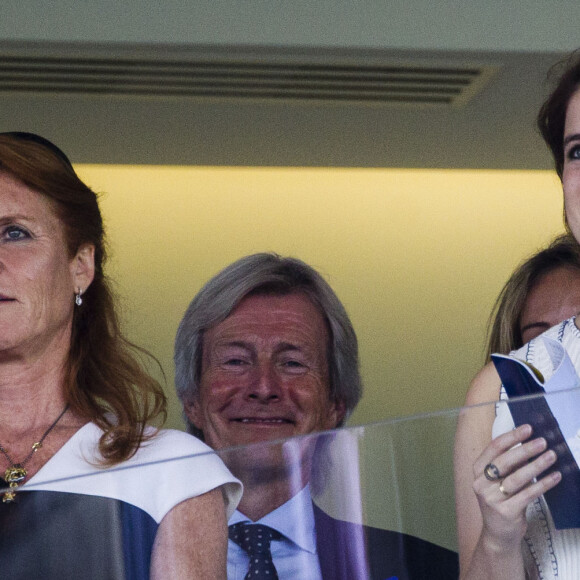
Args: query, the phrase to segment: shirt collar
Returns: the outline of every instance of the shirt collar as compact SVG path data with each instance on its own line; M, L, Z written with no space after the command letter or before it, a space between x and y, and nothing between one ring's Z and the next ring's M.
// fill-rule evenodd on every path
M316 554L316 544L314 514L310 492L308 485L285 503L256 522L253 522L242 513L236 510L228 522L231 525L242 522L254 523L262 523L276 530L303 549L311 553Z

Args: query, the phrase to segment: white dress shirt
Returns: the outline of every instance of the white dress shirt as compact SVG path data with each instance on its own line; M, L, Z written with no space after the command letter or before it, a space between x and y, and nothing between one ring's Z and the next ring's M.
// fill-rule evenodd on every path
M243 514L236 510L228 522L231 525L242 522L264 524L280 532L284 537L282 541L272 541L271 546L272 557L280 580L322 580L316 545L316 535L311 495L308 485L295 496L281 506L257 521L253 522ZM228 544L228 580L243 580L248 570L249 565L248 556L240 546L229 539Z

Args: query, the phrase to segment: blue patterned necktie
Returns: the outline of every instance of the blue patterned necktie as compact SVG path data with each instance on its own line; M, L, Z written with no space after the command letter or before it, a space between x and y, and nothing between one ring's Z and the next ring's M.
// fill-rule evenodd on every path
M272 561L272 556L270 546L271 540L278 540L282 539L282 535L275 530L265 525L259 524L239 523L229 526L229 538L243 549L249 555L249 568L244 580L278 580L278 575L275 567Z

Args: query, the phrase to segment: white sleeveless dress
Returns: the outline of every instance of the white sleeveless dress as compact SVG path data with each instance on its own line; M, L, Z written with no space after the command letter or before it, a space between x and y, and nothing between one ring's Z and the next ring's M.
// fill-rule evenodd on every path
M528 529L524 541L523 550L527 571L530 578L542 580L580 580L580 529L556 530L547 505L542 496L528 506L526 514L528 522ZM518 350L510 353L517 358L530 363L540 371L547 381L553 372L551 359L540 336L545 336L558 341L563 345L574 365L576 371L580 376L580 331L575 324L574 316L547 331ZM497 406L496 417L493 427L493 438L514 428L514 424L507 405L500 402ZM501 399L505 399L506 395L502 386Z

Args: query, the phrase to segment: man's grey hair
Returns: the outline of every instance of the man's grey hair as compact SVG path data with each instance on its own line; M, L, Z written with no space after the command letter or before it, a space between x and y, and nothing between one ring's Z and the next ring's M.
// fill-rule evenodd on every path
M344 307L330 286L315 269L300 260L271 253L259 253L242 258L228 266L207 282L191 302L179 326L176 337L174 354L176 387L178 396L183 404L193 401L198 397L201 376L204 332L225 320L242 300L250 295L261 294L285 295L293 293L303 293L318 309L325 320L329 334L329 343L327 347L331 399L336 402L343 402L346 408L345 420L359 402L362 392L362 383L359 372L358 343L353 327ZM203 434L185 416L188 432L203 438Z

